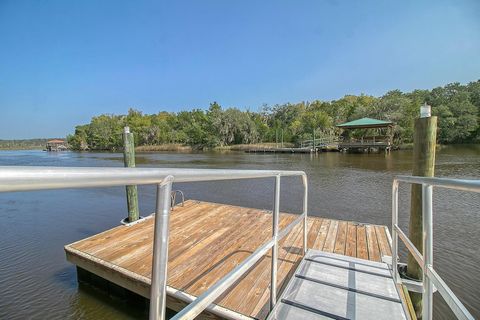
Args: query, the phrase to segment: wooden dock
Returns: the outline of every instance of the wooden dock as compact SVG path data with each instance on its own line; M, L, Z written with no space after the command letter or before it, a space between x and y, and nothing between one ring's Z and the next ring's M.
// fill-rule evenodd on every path
M338 144L339 150L347 151L360 152L366 152L387 151L387 152L391 150L393 146L390 142L374 141L360 141L356 142L348 141L346 142L342 142Z
M167 306L173 310L179 310L186 305L181 297L191 298L199 295L220 279L271 237L272 219L271 212L257 209L246 208L228 205L189 200L182 206L176 206L171 213L168 271ZM67 259L79 267L144 297L148 299L152 264L153 219L149 217L141 222L128 226L123 225L71 244L65 247ZM391 249L389 231L385 226L364 224L313 217L308 217L308 246L313 249L375 261L381 261L383 256L391 256ZM265 319L269 311L270 255L267 255L255 266L225 295L216 301L216 308L229 311L248 318ZM280 291L286 284L302 258L303 227L299 223L279 244L278 285ZM297 215L289 214L281 214L279 225L280 230L294 220ZM208 313L204 313L205 317L214 317Z
M314 148L250 148L252 149L245 150L245 152L250 153L312 153L316 152Z

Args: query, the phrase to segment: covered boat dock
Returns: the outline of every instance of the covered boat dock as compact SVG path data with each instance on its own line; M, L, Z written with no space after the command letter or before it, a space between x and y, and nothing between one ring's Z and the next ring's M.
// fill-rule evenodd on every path
M382 150L387 152L390 151L393 145L393 133L394 123L390 121L387 121L370 118L363 118L340 124L335 127L346 130L357 130L355 135L347 133L343 140L339 144L339 150L344 151L360 151L365 152L380 151Z

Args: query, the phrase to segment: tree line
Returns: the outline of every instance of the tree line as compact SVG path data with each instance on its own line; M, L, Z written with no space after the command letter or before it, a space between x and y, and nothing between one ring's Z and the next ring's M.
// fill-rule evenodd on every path
M432 114L438 116L438 142L443 144L480 142L480 80L464 84L454 83L428 90L416 90L406 93L396 90L390 91L380 97L365 95L347 95L340 99L331 101L316 100L308 102L277 104L272 106L264 105L259 112L245 111L233 107L223 108L216 102L211 103L207 110L195 109L190 111L170 112L161 111L156 114L145 114L135 109L130 109L126 115L103 114L92 118L89 124L76 126L74 134L67 137L72 150L117 150L122 148L122 132L124 126L129 126L131 131L135 133L135 146L171 144L186 144L198 149L237 144L250 144L262 142L275 142L281 133L283 141L298 144L303 140L312 139L314 132L317 137L337 135L342 132L334 125L365 117L391 121L395 123L393 141L397 144L412 142L414 121L419 115L420 105L426 103L432 106Z
M49 139L41 138L37 139L30 139L0 140L0 149L40 149L45 148L46 144Z

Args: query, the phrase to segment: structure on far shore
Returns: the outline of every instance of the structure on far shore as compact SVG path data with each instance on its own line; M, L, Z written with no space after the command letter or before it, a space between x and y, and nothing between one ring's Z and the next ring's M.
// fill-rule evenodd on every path
M394 123L392 122L369 118L363 118L337 125L336 127L346 130L357 130L354 132L350 132L345 135L343 141L339 142L339 150L344 151L357 151L364 152L385 151L387 152L391 150L393 143L393 131Z
M47 142L45 150L48 151L64 151L68 149L67 145L65 140L58 139L48 140Z

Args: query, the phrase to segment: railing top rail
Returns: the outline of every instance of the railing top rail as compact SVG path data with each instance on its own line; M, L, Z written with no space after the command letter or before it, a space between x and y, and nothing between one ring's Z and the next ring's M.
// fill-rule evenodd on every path
M447 178L426 177L416 176L405 176L401 175L394 178L394 181L404 182L408 183L417 184L426 184L431 185L436 187L440 187L452 189L465 191L480 192L480 180L459 179Z
M264 170L247 170L213 169L167 168L123 168L101 167L66 167L0 166L0 192L24 191L52 189L74 188L105 187L130 185L153 184L161 183L168 176L173 176L175 182L189 182L265 178L277 176L307 176L303 171Z

